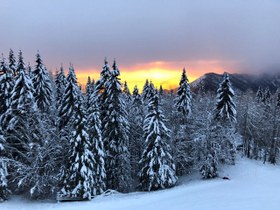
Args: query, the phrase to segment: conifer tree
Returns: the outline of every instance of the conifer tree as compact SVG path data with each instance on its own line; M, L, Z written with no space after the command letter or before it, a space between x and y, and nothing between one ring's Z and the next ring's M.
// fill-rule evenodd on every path
M14 83L12 73L5 63L4 58L3 58L0 64L0 102L1 100L0 107L0 115L6 112L10 104L11 90L12 92L13 85Z
M86 119L82 101L78 100L79 101L75 101L74 108L73 106L75 119L73 123L74 125L74 129L71 135L70 140L70 149L69 153L70 155L67 161L63 179L63 186L61 192L64 196L69 197L79 197L91 200L93 182L94 166L95 161L94 156L91 150L92 146L87 132Z
M225 74L224 79L220 85L217 91L217 100L214 118L215 120L222 121L236 122L236 106L233 100L234 94L235 96L233 89L232 89L228 74Z
M12 49L10 49L9 54L9 68L15 78L16 75L16 59L14 53Z
M7 171L7 166L4 160L4 145L5 141L1 131L0 136L0 202L6 201L9 194L7 179L8 172Z
M94 94L96 95L98 104L100 108L100 114L101 126L101 130L103 130L105 125L105 123L104 119L106 115L106 113L108 109L107 105L105 102L108 96L108 91L105 85L105 84L108 80L111 74L111 71L106 58L104 60L104 67L103 65L102 70L100 73L100 79L96 82L95 87L95 89L94 89L96 93Z
M94 168L93 179L93 185L92 194L93 196L98 195L102 193L106 190L106 181L105 160L105 155L101 132L101 126L100 115L98 106L96 98L95 92L92 92L90 98L90 104L88 112L88 117L87 121L88 129L89 139L92 145L92 149L91 150L94 156L94 160L95 160L93 168Z
M63 66L61 65L59 72L56 73L55 86L56 84L56 105L58 109L61 105L61 104L64 94L66 88L68 83L65 75L64 72Z
M175 172L175 165L173 162L173 158L170 152L170 146L168 140L170 138L168 133L169 131L164 124L165 118L162 113L160 109L158 94L155 90L153 95L150 99L148 107L148 113L144 121L144 126L145 148L140 161L141 169L139 175L140 184L139 185L140 189L147 191L155 190L172 187L176 184L177 178Z
M107 187L121 192L126 192L130 191L131 187L131 176L130 155L128 149L129 142L128 135L129 127L127 119L127 114L125 109L125 105L123 99L121 85L119 77L120 73L115 60L114 62L109 79L105 84L105 86L108 92L108 97L105 102L108 107L107 113L104 120L105 123L103 133L104 141L104 145L106 153L106 161L107 183Z
M185 118L191 114L191 103L192 97L190 87L186 73L186 71L184 67L183 71L179 85L179 87L177 91L177 95L175 101L175 105L178 111L178 112L182 113Z
M257 92L256 95L257 102L260 103L263 101L264 94L262 89L263 88L259 87Z
M263 103L265 104L269 104L271 101L271 93L269 88L267 87L265 90L263 99Z
M140 161L143 150L143 128L144 114L144 110L142 98L137 87L138 86L135 86L133 91L131 107L129 107L130 111L129 114L130 134L130 139L129 150L131 155L131 159L132 173L133 177L136 177L140 169L139 162Z
M50 112L50 108L52 101L52 87L50 78L39 53L37 53L36 58L36 65L34 71L32 72L33 76L33 84L35 92L34 94L35 98L35 103L36 101L37 106L42 113L48 113Z
M90 76L88 76L88 80L86 84L86 88L85 99L85 106L87 110L89 109L90 105L90 98L93 91L93 88Z
M278 91L277 96L277 101L276 105L279 109L280 107L280 91Z
M164 91L162 85L160 85L159 92L159 96L162 97L164 93Z
M149 90L150 85L148 80L147 78L143 88L142 95L144 101L148 98Z
M73 65L70 65L70 66L67 78L67 86L64 93L60 108L59 109L59 118L60 116L59 128L62 129L67 125L71 127L71 123L72 123L74 118L76 109L75 110L75 105L79 99L80 95L80 90L77 84L77 80L75 72Z
M124 83L123 93L128 97L131 97L131 94L128 86L126 80Z

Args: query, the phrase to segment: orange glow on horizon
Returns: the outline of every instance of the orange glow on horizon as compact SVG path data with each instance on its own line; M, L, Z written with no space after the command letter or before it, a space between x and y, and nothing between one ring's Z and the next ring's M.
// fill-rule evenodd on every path
M161 84L164 89L172 89L177 88L179 83L184 66L182 62L177 63L160 61L154 61L156 62L137 64L130 67L125 67L119 66L121 82L127 81L131 93L136 84L141 92L147 78L154 83L155 87L159 88ZM220 61L197 61L192 63L190 62L185 62L190 64L186 65L186 70L189 81L191 82L198 78L204 74L209 72L222 73L226 71L231 72L226 68L222 65ZM95 80L95 81L99 79L101 67L100 70L92 69L77 69L76 71L78 80L80 84L84 87L87 81L88 76Z

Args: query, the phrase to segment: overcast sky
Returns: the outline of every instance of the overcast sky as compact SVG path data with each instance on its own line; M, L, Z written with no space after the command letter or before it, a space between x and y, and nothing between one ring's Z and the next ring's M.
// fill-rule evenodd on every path
M110 59L116 58L122 66L133 69L133 66L160 61L172 63L185 64L202 61L217 61L228 68L238 71L261 70L267 71L273 69L280 71L280 0L272 0L161 0L0 0L0 50L6 57L11 47L14 51L23 50L25 59L33 62L35 54L39 48L45 62L49 68L55 68L62 62L68 64L70 60L78 69L101 68L105 55Z

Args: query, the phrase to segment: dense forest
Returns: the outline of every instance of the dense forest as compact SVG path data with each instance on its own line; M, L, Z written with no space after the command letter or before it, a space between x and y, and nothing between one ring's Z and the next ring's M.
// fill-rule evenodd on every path
M279 163L280 132L280 91L272 92L266 87L259 87L257 93L251 91L234 93L229 76L226 72L215 93L202 89L192 93L185 69L183 69L177 91L166 91L161 87L155 87L148 77L143 88L135 86L131 92L127 84L120 81L120 71L115 60L111 67L105 59L98 81L89 78L84 93L78 83L73 65L71 63L66 76L63 66L53 76L45 67L39 53L37 53L34 67L25 64L21 50L17 58L11 49L8 58L2 58L0 67L0 201L6 200L11 195L23 195L31 199L40 199L53 198L58 194L63 197L90 199L109 190L121 192L129 192L137 190L150 191L173 187L177 183L178 177L183 176L199 171L203 179L219 177L219 171L223 165L234 164L237 155L273 164Z

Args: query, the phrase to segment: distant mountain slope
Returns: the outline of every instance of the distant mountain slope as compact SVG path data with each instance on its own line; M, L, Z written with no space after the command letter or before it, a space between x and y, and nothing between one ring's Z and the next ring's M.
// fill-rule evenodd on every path
M279 87L280 89L280 73L276 73L278 74L264 74L260 75L238 74L228 74L230 75L230 79L233 86L236 91L242 91L242 92L250 90L256 92L260 86L264 88L268 87L272 92L275 92ZM223 78L223 74L209 73L207 73L201 77L191 83L191 88L193 92L197 92L202 89L203 89L207 92L209 92L216 91L219 85Z

